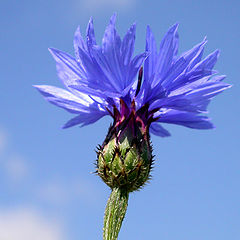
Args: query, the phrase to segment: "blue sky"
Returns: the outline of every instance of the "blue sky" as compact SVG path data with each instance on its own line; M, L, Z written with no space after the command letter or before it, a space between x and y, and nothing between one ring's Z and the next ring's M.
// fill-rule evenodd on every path
M0 64L1 68L0 93L1 114L0 127L0 239L15 240L56 240L101 239L104 208L110 191L98 177L94 175L95 146L103 141L111 119L106 117L95 124L84 128L76 127L62 131L61 127L72 115L45 102L32 85L37 84L45 84L61 86L56 74L54 61L48 51L48 47L54 47L73 54L73 34L79 24L84 34L89 17L93 16L97 39L100 43L105 27L112 13L118 12L117 27L121 37L133 22L137 22L136 54L144 49L146 25L150 25L158 41L172 24L179 22L180 52L187 50L207 36L208 42L205 55L217 49L221 49L221 56L215 68L222 74L227 74L226 82L233 84L233 87L214 99L209 108L210 116L217 127L215 130L201 131L175 126L166 126L173 136L169 138L152 137L156 162L153 172L153 180L142 191L131 194L127 215L118 239L211 240L238 240L240 236L240 201L239 184L240 178L239 135L240 101L239 70L240 40L239 21L240 2L236 0L189 1L145 0L79 0L59 1L2 0L0 10Z

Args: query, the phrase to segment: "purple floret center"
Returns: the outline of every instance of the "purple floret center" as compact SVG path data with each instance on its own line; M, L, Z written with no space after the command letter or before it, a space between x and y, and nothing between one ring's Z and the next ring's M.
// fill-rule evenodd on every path
M135 130L136 126L140 128L142 133L148 133L149 129L151 123L158 120L159 118L154 117L154 113L158 111L161 108L157 108L150 111L149 108L149 104L145 103L142 107L137 110L136 109L135 98L138 94L140 90L142 81L143 72L143 68L141 67L139 71L137 88L136 89L135 96L133 100L131 100L131 102L130 107L123 98L120 98L120 106L119 110L114 104L113 107L113 111L110 111L107 107L107 110L114 120L114 127L118 128L119 126L123 124L123 123L129 127L130 128Z

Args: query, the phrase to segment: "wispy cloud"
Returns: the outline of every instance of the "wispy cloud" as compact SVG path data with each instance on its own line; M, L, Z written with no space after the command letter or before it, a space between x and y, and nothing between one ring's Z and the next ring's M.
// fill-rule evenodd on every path
M11 144L9 144L8 133L8 132L0 127L0 168L4 171L4 175L9 183L13 183L13 184L17 183L22 183L22 180L26 179L29 173L29 167L27 161L22 155L17 153L11 148Z
M103 9L115 7L118 8L129 8L135 5L136 1L137 0L83 0L82 2L82 6L89 9L94 10L99 10L99 8Z
M5 131L4 130L0 128L0 156L2 154L6 146L7 139L7 135Z
M44 183L38 188L36 190L36 194L38 199L42 199L41 200L54 205L55 206L59 206L66 205L74 201L82 201L87 202L93 204L96 198L95 199L93 195L100 195L101 193L97 191L96 187L90 182L79 178L77 179L70 179L66 180L60 179L49 180Z
M0 217L0 239L7 240L64 240L63 236L62 229L60 225L54 221L51 221L42 216L37 212L30 209L20 209L16 210L1 210Z
M4 165L7 176L13 183L20 182L28 175L28 170L29 170L27 165L25 159L18 155L14 155L9 158L6 160Z

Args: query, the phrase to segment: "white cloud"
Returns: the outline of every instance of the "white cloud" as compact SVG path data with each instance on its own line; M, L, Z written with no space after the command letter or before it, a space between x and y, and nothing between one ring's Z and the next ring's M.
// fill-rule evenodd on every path
M0 156L2 154L6 146L7 138L5 131L3 131L0 127Z
M14 153L11 148L9 149L8 150L7 132L0 128L0 166L4 171L6 175L7 178L12 182L16 183L22 180L27 176L28 172L28 167L25 159L23 158L19 155Z
M128 7L132 7L136 2L136 0L83 0L83 6L87 8L92 9L99 10L99 8L103 8L116 7L124 7L124 8Z
M37 191L37 197L49 203L51 203L55 205L62 205L67 203L71 197L72 193L71 190L71 186L68 186L68 187L61 183L57 181L49 181L41 186Z
M22 157L15 155L11 157L5 162L5 168L7 176L10 180L14 182L18 182L22 180L26 177L28 173L28 169L27 165L25 161Z
M73 179L69 179L63 182L63 180L59 179L48 180L47 182L43 183L40 187L36 189L36 192L37 198L51 204L60 206L69 204L73 202L74 201L82 201L86 203L94 204L95 198L93 197L100 194L94 185L94 184L88 181L82 179L76 178Z
M0 239L3 240L63 240L63 234L60 225L55 222L50 221L50 220L43 217L38 213L29 209L21 209L17 210L0 210Z

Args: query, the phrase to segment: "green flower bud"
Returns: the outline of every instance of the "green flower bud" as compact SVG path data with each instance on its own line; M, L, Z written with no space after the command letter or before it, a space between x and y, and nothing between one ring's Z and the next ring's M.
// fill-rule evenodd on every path
M114 122L113 126L110 126L107 136L102 146L99 146L97 154L98 157L97 162L97 173L108 186L112 189L118 187L130 192L137 190L143 186L149 178L150 171L152 167L153 160L151 144L147 126L143 122L141 118L133 111L128 116L128 118L123 117L122 119Z

